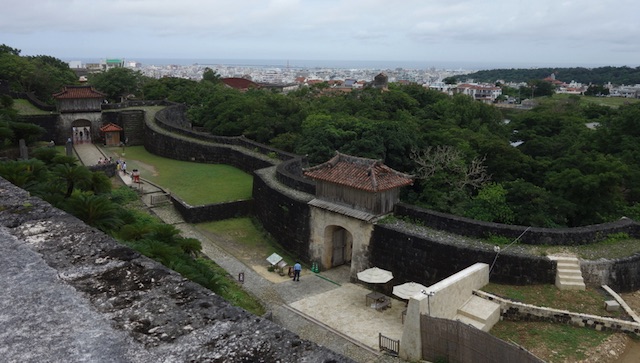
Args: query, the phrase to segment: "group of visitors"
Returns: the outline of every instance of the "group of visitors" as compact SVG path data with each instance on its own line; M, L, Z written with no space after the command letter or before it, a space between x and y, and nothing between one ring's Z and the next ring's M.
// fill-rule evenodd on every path
M112 164L113 162L113 157L108 157L110 158L105 157L105 158L100 157L97 163L99 165L108 164Z
M89 143L91 142L91 138L90 131L87 127L82 128L78 127L73 127L73 144Z
M117 166L117 168L116 166L117 171L122 171L123 175L126 175L127 173L126 169L127 169L126 161L123 161L125 160L119 158L116 162Z

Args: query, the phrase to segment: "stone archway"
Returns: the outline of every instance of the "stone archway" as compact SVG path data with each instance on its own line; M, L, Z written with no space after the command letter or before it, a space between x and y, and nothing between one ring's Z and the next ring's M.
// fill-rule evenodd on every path
M72 130L71 132L73 139L74 144L90 143L92 142L91 129L92 124L91 121L84 119L77 119L72 122Z
M330 225L325 228L324 249L326 254L330 254L330 267L334 267L350 263L353 243L353 236L348 230L340 226L334 225Z
M329 269L335 266L349 264L351 277L355 278L356 273L366 268L370 267L368 259L369 255L368 250L370 240L373 229L373 222L356 218L315 206L311 206L310 210L311 214L310 219L311 228L310 233L309 256L310 260L317 263L321 269Z

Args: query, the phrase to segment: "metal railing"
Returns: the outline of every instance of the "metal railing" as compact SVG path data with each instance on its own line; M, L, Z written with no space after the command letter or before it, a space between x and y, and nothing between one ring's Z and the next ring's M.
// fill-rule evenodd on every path
M382 335L382 333L379 333L379 347L380 351L383 351L391 354L395 356L397 356L399 353L400 340L395 340L388 337Z

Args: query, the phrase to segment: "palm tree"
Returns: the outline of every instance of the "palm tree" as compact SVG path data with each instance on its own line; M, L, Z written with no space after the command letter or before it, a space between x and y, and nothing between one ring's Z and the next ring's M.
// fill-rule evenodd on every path
M122 221L117 216L117 211L119 207L104 196L100 196L84 193L75 193L73 197L69 198L66 204L66 210L82 220L86 223L105 232L113 231L117 229L122 225Z
M198 254L202 249L202 245L200 241L194 238L180 238L178 241L178 246L187 254L194 257L198 255Z
M66 164L62 164L56 165L53 169L54 174L61 180L65 182L67 187L65 195L65 199L71 196L76 185L81 184L89 183L91 176L91 172L87 168L83 166L72 165Z

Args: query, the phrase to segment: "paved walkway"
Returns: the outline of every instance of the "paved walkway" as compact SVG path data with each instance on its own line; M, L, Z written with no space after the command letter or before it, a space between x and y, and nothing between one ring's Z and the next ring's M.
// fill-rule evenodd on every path
M378 332L393 339L400 339L402 334L401 312L404 308L404 301L394 300L390 309L379 311L365 305L365 296L370 291L363 287L349 282L349 266L344 266L316 274L304 269L299 282L294 282L290 279L268 271L265 266L248 266L223 249L210 235L205 235L194 226L185 222L170 203L152 206L150 200L152 195L164 193L161 189L143 180L142 185L135 185L129 176L118 173L123 183L140 189L143 201L159 218L181 230L183 236L195 238L202 242L203 253L223 268L232 276L237 277L240 273L244 273L244 288L253 294L266 306L273 321L298 334L301 338L315 342L359 362L403 362L399 359L380 354L378 350ZM112 156L117 159L119 149L102 149L92 145L93 149L85 144L75 150L86 165L96 164L99 157Z

